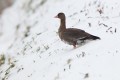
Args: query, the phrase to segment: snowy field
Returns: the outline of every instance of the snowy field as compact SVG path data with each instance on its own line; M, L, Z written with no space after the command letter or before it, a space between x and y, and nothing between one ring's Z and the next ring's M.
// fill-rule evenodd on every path
M120 80L120 62L119 64L120 56L120 0L16 0L15 4L11 7L5 10L0 17L0 80ZM83 45L79 46L75 49L73 49L73 46L66 44L60 40L58 34L57 34L60 23L59 24L59 19L53 18L60 12L65 12L66 16L67 27L70 27L82 29L89 33L100 37L102 40L91 41Z

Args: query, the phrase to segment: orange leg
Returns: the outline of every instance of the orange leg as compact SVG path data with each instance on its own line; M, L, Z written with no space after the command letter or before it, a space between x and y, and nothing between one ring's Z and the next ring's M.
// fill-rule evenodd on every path
M76 48L76 43L75 41L73 45L74 49Z
M73 47L75 50L76 46L77 45L72 45L75 47Z

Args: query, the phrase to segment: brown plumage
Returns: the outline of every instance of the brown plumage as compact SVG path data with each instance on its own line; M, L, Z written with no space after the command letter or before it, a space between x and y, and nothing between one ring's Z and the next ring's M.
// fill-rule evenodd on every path
M59 18L60 20L60 26L58 31L60 39L63 41L67 42L69 45L73 45L74 47L75 48L76 48L76 44L77 45L84 42L86 40L92 40L101 39L99 37L92 35L88 33L83 30L75 28L66 28L66 18L64 13L58 13L57 17L56 15L55 18Z

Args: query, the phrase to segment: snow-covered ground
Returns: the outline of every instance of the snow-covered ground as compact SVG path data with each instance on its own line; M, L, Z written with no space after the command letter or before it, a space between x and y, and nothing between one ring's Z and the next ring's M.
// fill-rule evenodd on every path
M13 6L5 10L0 17L0 74L0 80L120 80L120 62L119 64L120 56L120 1L118 0L17 0ZM71 46L64 43L60 40L57 33L59 25L59 19L54 18L59 12L63 12L66 14L67 22L67 27L73 27L82 29L94 35L99 36L101 40L92 41L75 49Z

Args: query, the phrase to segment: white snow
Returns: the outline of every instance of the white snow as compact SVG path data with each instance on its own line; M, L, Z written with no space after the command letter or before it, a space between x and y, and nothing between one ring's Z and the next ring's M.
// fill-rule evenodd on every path
M5 10L0 17L0 54L5 54L5 63L0 66L0 80L120 80L120 65L119 61L120 59L120 28L120 1L118 0L61 0L16 0L15 4L11 7ZM75 49L73 49L73 46L66 44L60 40L57 33L59 26L59 19L53 18L60 12L65 12L67 20L67 27L73 27L85 30L87 32L100 37L102 40L91 41L83 45L79 46ZM100 10L103 12L100 14ZM12 65L16 65L12 67Z

